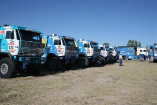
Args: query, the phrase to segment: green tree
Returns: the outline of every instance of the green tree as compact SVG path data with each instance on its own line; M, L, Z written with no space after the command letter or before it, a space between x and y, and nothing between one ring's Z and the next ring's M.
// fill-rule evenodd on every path
M132 40L132 45L130 46L135 46L135 42L136 41Z
M128 40L127 46L131 46L132 42L131 40Z
M128 40L127 46L129 47L132 46L137 47L141 47L141 43L136 41L137 40Z
M138 43L135 39L135 46L138 46Z
M108 43L103 43L103 45L111 45Z
M139 47L141 47L141 43L139 41L138 46Z

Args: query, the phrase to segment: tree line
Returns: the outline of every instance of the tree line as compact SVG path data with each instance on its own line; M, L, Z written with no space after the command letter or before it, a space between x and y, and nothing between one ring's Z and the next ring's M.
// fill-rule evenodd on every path
M130 47L141 47L141 42L139 42L136 40L128 40L127 46ZM111 45L108 43L103 43L103 45Z
M136 40L128 40L127 46L130 47L130 46L137 47L141 47L141 42L137 42Z

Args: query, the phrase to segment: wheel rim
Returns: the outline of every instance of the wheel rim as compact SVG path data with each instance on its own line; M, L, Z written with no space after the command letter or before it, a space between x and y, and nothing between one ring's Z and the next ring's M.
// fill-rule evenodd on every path
M1 66L1 73L3 74L7 74L8 70L8 65L5 63L4 62Z

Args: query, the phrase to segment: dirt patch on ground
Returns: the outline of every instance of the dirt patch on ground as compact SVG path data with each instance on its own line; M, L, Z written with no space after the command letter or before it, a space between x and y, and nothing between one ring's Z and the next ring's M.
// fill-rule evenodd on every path
M52 75L51 73L43 76L34 76L18 77L10 79L0 79L0 102L2 105L11 104L9 105L16 104L51 104L56 105L61 104L70 105L68 104L77 105L83 105L87 104L92 105L98 104L99 105L109 104L124 105L135 104L156 105L157 103L157 64L155 63L141 62L133 60L129 60L128 62L123 62L124 67L119 67L118 63L105 65L104 67L92 67L85 69L71 70L60 73L54 74Z

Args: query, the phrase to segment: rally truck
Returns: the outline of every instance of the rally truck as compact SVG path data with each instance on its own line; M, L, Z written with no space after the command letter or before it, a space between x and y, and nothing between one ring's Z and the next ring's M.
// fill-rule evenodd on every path
M106 63L109 62L110 58L109 51L109 46L107 45L99 45L101 51L100 54L102 56L106 59L105 60Z
M116 62L118 58L117 47L110 46L109 49L110 61L111 63Z
M71 37L67 36L62 36L55 34L51 34L53 35L43 35L42 38L42 44L43 42L46 46L44 53L45 59L45 64L48 69L49 70L55 72L56 72L62 69L63 66L66 66L71 67L74 63L78 62L77 61L78 48L75 42L75 39Z
M153 61L153 62L157 61L157 43L154 43L154 45L150 45L149 48L149 56L148 54L149 58L149 62Z
M85 39L81 39L77 41L78 49L79 47L78 58L78 65L81 67L85 68L89 66L89 64L97 64L102 65L100 64L105 64L105 60L104 58L100 56L100 49L97 42L84 40Z
M44 62L44 57L40 57L44 54L44 44L42 44L41 37L42 32L37 30L25 27L14 25L5 25L0 27L0 77L3 78L10 78L16 76L16 74L20 73L21 70L25 70L29 71L32 69L25 69L28 68L35 67Z

